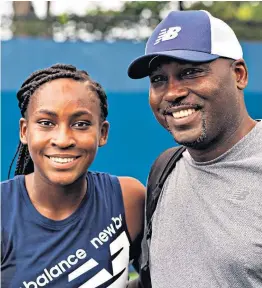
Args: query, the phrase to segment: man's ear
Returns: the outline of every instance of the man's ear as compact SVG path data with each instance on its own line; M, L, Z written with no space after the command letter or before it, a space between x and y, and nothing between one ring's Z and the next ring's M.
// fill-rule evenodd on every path
M19 131L20 139L21 143L25 145L27 144L27 120L25 118L21 118L19 122L20 132Z
M104 146L107 142L109 130L109 126L110 126L108 121L103 121L101 125L100 132L99 147L100 147Z
M232 63L233 67L236 77L237 85L238 89L242 90L247 86L248 82L248 72L247 67L244 60L243 59L239 59Z

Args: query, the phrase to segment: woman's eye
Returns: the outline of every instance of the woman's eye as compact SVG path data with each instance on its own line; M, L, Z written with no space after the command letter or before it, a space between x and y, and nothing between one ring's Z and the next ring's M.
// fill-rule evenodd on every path
M73 127L80 128L85 128L89 126L90 126L90 122L82 121L80 121L75 123L74 122Z
M40 120L42 121L38 121L38 124L42 125L40 126L51 127L55 125L50 121L46 120L45 120Z

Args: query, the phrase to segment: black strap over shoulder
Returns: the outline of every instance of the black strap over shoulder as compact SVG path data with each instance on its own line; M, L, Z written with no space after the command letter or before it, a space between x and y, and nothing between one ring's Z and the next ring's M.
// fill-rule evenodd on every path
M147 223L149 223L155 210L161 191L166 180L168 176L174 168L176 163L180 158L182 154L186 148L182 146L174 147L167 150L162 153L155 161L151 168L150 173L148 178L147 189L146 217Z
M152 217L156 208L158 200L162 190L164 184L168 176L174 168L177 162L181 157L186 148L182 146L171 148L161 154L156 160L152 166L150 172L148 179L147 188L146 213L146 225L142 242L142 251L140 259L140 272L139 287L147 288L151 288L151 280L149 266L149 249L152 232Z

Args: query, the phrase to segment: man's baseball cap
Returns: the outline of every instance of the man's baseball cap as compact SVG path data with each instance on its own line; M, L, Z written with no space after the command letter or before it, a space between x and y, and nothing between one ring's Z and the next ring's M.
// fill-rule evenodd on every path
M219 19L214 17L208 12L204 10L194 10L190 11L173 11L169 13L167 17L160 22L153 32L146 45L145 55L134 60L130 65L128 69L128 74L130 78L137 79L145 77L149 75L149 66L151 61L157 56L166 56L177 59L192 62L208 62L216 59L220 57L224 57L237 60L243 57L242 49L238 40L234 32L226 23Z

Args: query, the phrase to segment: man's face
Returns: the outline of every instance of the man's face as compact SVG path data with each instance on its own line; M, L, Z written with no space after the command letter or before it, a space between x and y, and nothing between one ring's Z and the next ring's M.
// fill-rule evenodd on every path
M221 140L231 134L240 116L243 100L241 96L237 85L238 71L233 60L225 59L220 58L212 62L206 63L193 63L177 61L170 61L170 58L159 58L154 59L151 66L150 79L150 105L159 123L171 132L175 140L180 144L190 147L198 148L205 147L210 143Z

